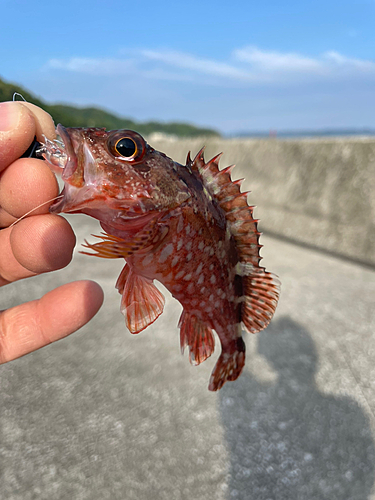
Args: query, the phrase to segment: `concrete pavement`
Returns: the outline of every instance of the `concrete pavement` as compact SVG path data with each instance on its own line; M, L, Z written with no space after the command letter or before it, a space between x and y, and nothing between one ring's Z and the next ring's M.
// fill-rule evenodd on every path
M375 499L375 271L269 237L262 236L265 267L281 276L282 294L275 318L266 331L254 336L246 335L247 361L245 371L238 381L226 384L219 393L210 393L207 388L210 373L219 353L198 367L190 367L187 356L180 356L177 324L181 308L168 294L164 313L151 327L137 336L132 336L126 329L119 310L120 296L113 287L123 263L91 258L76 253L73 261L65 270L16 283L0 290L1 309L35 298L59 285L72 280L90 278L99 282L105 290L105 304L91 323L72 336L0 368L0 500L22 500L187 499L191 500L344 499L356 500ZM82 216L72 216L79 241L97 231L96 222Z

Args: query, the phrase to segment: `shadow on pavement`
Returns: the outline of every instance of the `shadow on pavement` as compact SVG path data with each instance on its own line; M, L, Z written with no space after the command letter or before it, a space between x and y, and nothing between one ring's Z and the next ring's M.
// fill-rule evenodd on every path
M314 378L317 367L317 354L311 335L297 323L286 317L272 323L267 330L259 334L258 350L277 373L277 380L273 383L259 382L246 371L235 384L226 384L220 395L220 410L230 461L228 499L280 500L295 499L365 500L369 497L374 480L375 452L369 421L360 406L352 398L322 394L316 386Z

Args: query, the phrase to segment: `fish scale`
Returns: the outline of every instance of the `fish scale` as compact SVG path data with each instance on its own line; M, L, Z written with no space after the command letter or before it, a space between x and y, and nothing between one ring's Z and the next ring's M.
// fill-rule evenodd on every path
M97 243L84 242L91 255L106 258L124 258L126 263L115 285L122 297L120 309L130 333L139 333L155 321L164 310L164 296L153 283L155 279L162 283L184 307L179 322L181 351L188 347L190 363L198 365L214 353L215 343L213 331L219 336L222 351L211 375L209 389L213 391L220 389L226 381L236 380L243 370L245 359L245 344L242 338L242 327L253 334L266 327L273 316L278 301L280 284L277 278L260 266L258 221L253 217L253 207L247 205L247 193L241 192L241 180L231 181L232 166L219 170L220 154L206 163L201 149L192 161L189 153L185 165L181 165L154 149L136 132L127 130L109 131L102 129L66 129L60 125L56 128L63 142L45 142L44 155L55 171L57 165L61 165L64 188L61 199L51 206L51 212L84 213L99 220L104 231ZM125 140L126 150L118 146Z

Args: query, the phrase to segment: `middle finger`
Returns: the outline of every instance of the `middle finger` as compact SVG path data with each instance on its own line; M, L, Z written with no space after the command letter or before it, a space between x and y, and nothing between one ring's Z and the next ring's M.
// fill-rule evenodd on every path
M24 158L17 160L6 169L0 176L0 227L6 227L12 219L9 217L20 217L33 209L30 215L34 215L44 213L48 213L49 203L44 204L35 210L34 209L45 202L57 196L59 190L56 178L45 162L41 160Z
M76 241L74 233L70 225L63 217L52 214L46 214L26 218L13 226L0 231L0 285L38 274L63 268L70 262Z

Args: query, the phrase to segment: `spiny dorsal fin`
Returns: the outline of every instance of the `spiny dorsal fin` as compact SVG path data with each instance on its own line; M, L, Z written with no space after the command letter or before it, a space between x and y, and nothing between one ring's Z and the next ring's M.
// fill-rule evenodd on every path
M219 161L221 154L214 157L209 162L205 163L203 153L203 147L197 154L191 165L192 170L198 173L203 183L210 193L213 198L216 199L223 211L228 222L229 229L235 240L239 256L240 262L250 262L251 264L259 266L260 257L259 252L260 247L259 240L260 234L257 227L258 220L253 218L253 211L254 207L248 205L247 198L248 192L241 192L240 187L243 180L231 181L231 172L235 166L229 166L222 170L219 170Z
M201 149L196 155L193 161L191 162L190 160L190 166L192 170L199 174L199 175L202 179L202 170L205 165L204 157L204 153L205 147L202 147ZM190 158L190 151L189 153L189 160Z
M261 234L258 230L258 220L253 217L254 207L248 205L247 198L248 192L241 192L242 179L231 181L231 173L234 165L219 171L219 161L221 154L214 157L209 162L205 163L203 154L204 148L202 148L195 157L191 165L191 169L199 174L203 183L212 196L218 203L224 212L227 220L229 229L235 241L239 259L239 263L245 271L241 273L242 277L244 295L241 310L241 318L248 331L254 333L261 330L267 326L275 311L279 296L280 283L276 276L268 272L259 265L261 259L259 238Z

